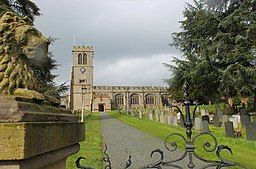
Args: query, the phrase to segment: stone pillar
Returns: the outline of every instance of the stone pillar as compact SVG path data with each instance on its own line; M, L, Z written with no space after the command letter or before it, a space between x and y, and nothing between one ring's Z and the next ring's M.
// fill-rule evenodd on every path
M80 148L79 143L85 139L84 123L78 122L77 117L72 114L69 110L51 106L49 102L43 101L35 101L32 99L25 99L13 96L1 96L0 99L0 144L0 168L3 169L66 169L66 158L78 152Z

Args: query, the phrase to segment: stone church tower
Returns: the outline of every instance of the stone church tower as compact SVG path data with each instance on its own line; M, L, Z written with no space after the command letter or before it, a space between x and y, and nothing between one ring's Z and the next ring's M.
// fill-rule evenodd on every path
M92 46L74 46L72 52L73 57L73 61L71 73L70 97L70 109L73 110L80 110L82 109L81 104L82 106L82 88L83 86L87 88L87 91L85 95L85 109L87 110L91 110L92 102L93 79L93 59L94 51Z
M94 50L92 46L74 46L72 52L73 61L71 73L70 94L70 104L69 106L71 110L78 111L82 109L82 87L87 87L87 92L85 93L84 108L86 110L96 112L102 111L121 110L129 110L145 108L150 108L166 106L168 105L168 100L166 99L168 95L168 87L152 86L94 86L93 81L93 62Z

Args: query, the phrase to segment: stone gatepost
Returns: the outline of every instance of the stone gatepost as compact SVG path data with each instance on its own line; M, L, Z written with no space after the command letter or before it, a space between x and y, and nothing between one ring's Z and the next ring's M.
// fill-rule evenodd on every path
M85 139L84 123L78 122L77 117L73 115L70 111L62 108L52 106L50 103L44 100L39 100L32 98L25 98L14 96L0 95L0 169L66 169L66 158L78 152L80 148L79 143Z

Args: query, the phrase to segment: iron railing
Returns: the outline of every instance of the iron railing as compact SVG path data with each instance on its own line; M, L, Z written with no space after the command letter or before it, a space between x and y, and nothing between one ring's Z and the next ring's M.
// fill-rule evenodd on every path
M196 104L193 111L192 118L190 112L190 106L191 104L188 98L189 94L188 92L189 86L186 81L183 86L184 91L184 95L185 101L183 102L185 109L186 117L183 113L177 106L170 106L176 108L180 112L182 120L185 122L184 125L186 129L186 137L181 134L177 133L172 133L168 135L165 139L164 144L166 149L171 152L175 152L178 147L176 142L174 141L169 144L168 141L171 137L177 136L181 138L185 143L185 152L179 157L177 159L167 160L164 159L164 152L159 149L153 150L151 153L151 157L156 153L160 154L160 159L157 161L148 165L140 167L146 169L153 168L158 169L162 169L162 166L169 166L175 168L182 169L182 167L176 164L178 162L188 157L188 162L187 167L190 169L199 168L199 167L195 165L195 158L200 161L204 162L204 166L200 168L204 169L216 167L216 169L220 169L224 167L236 166L247 169L246 167L238 163L232 162L223 158L220 153L224 150L226 150L233 154L231 148L225 145L219 145L215 136L209 132L204 131L197 134L192 138L192 129L196 115L196 110L200 103ZM196 147L195 146L195 141L201 136L205 135L212 139L213 143L212 145L209 140L204 142L203 149L207 152L215 152L218 160L208 160L204 158L197 155L195 151ZM103 161L106 163L105 169L112 169L110 158L106 152L108 148L105 143L105 148ZM79 157L76 162L77 168L84 169L93 169L93 168L81 166L79 161L85 157ZM126 168L130 167L132 163L131 157L129 154L129 158L126 162Z

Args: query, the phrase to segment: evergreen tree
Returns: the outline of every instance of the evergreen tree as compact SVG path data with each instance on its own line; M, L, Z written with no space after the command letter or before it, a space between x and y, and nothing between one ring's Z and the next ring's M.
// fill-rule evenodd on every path
M11 11L16 13L21 16L27 16L33 21L35 16L39 16L40 14L40 10L35 3L29 0L1 0L0 3L0 16L4 14L7 11Z
M183 59L174 58L175 66L166 64L172 72L172 75L168 82L173 90L178 90L181 86L185 79L191 84L192 88L193 98L197 98L201 93L205 93L204 97L213 98L240 96L248 96L256 92L255 84L256 80L255 57L256 52L255 48L256 36L256 26L255 22L256 14L256 0L202 0L195 1L195 5L187 4L184 13L185 20L181 22L182 32L173 33L173 42L171 45L175 46L183 53Z

